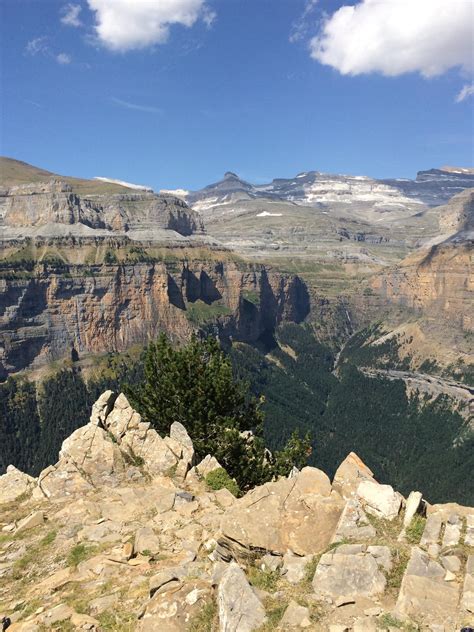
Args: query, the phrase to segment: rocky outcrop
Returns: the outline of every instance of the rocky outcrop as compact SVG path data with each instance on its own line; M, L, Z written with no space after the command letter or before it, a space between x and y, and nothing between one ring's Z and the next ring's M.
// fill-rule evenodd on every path
M236 563L230 563L223 575L219 583L218 596L218 603L220 626L221 632L251 632L262 626L266 619L264 607L250 586L242 569Z
M160 237L160 230L174 231L184 236L203 232L203 225L199 215L178 198L146 192L134 192L115 194L97 194L85 197L74 192L71 185L58 179L52 179L48 182L30 184L11 187L0 196L0 221L3 226L2 236L4 240L10 237L38 235L55 237L58 233L54 226L67 225L69 234L84 234L83 226L93 230L84 231L91 236L95 231L109 231L118 235L129 234L133 237L144 237L146 232L149 240Z
M0 276L0 378L31 365L37 366L71 354L86 354L125 350L135 344L143 345L163 331L175 339L187 339L195 328L214 322L222 336L255 343L264 333L271 333L280 322L301 322L309 312L309 300L305 285L299 278L281 274L263 266L240 266L234 263L216 263L180 260L171 262L86 266L81 265L51 266L40 265L20 276L6 272Z
M35 479L27 474L20 471L12 465L8 465L6 472L2 477L2 484L0 488L0 504L2 504L16 501L23 496L30 494L35 484Z
M37 491L49 498L75 496L103 487L116 487L123 483L144 481L145 475L140 466L146 467L146 476L157 476L165 474L173 468L179 469L183 478L193 463L194 451L190 445L190 438L179 423L177 430L172 426L169 437L161 438L156 431L150 428L150 424L142 422L139 414L133 410L123 394L117 397L110 391L106 391L93 406L90 423L77 430L63 442L58 463L47 468L39 475Z
M474 324L472 313L472 297L474 289L472 285L472 241L457 242L453 239L431 247L432 248L419 250L405 259L399 266L376 277L371 282L372 290L388 303L397 304L429 319L436 321L441 325L447 322L467 332L472 331Z
M173 423L168 436L161 437L133 410L124 396L107 391L95 402L89 423L72 434L62 445L58 462L33 479L10 467L0 479L0 615L12 618L11 632L29 632L60 627L78 630L134 629L138 632L208 630L223 632L250 632L261 629L283 630L298 629L361 632L416 624L422 630L458 630L471 621L474 608L474 508L450 504L429 506L416 491L406 501L388 486L377 483L368 467L352 452L341 465L333 482L319 469L308 467L254 489L237 500L228 490L209 490L203 477L216 463L211 454L196 466L193 443L183 424Z
M324 473L314 468L304 468L296 477L265 484L249 492L225 513L221 524L222 538L219 542L220 546L237 557L241 556L243 546L245 556L248 552L260 551L276 553L282 555L289 549L300 555L308 555L320 553L328 546L343 508L342 498L335 492L331 492L330 481ZM313 528L317 523L318 529Z

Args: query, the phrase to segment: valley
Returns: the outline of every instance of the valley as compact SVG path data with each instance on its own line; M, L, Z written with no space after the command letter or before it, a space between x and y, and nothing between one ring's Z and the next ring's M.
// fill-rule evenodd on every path
M142 349L163 330L177 345L194 335L217 335L232 358L235 375L250 384L255 396L265 396L265 440L271 449L280 449L295 429L311 433L313 448L311 462L331 474L346 451L356 449L380 478L406 491L415 481L434 502L449 498L465 503L474 500L462 481L467 468L472 467L472 265L473 189L473 173L437 170L420 173L415 181L375 181L368 178L324 175L313 171L291 180L276 180L269 186L253 186L228 173L222 181L197 192L158 193L111 180L84 180L51 174L17 161L1 159L0 361L1 399L5 423L2 440L18 467L33 474L53 461L66 435L87 422L76 411L88 409L103 390L138 382L142 373ZM433 473L441 460L452 473L442 486L432 487ZM364 393L359 405L347 407L355 392ZM46 405L44 392L55 399L55 411ZM398 448L389 455L385 438ZM407 442L412 445L410 458L406 451Z

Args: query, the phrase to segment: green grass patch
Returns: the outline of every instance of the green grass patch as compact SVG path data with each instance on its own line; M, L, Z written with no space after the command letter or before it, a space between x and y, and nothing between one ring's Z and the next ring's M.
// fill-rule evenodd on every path
M186 316L190 322L198 326L214 320L220 317L232 314L232 310L228 307L217 301L211 304L207 304L200 300L198 300L187 306Z
M78 564L92 556L96 552L96 547L88 547L83 542L74 546L69 553L67 558L67 562L68 566L77 567Z
M98 619L102 630L112 630L115 632L135 632L137 628L137 620L136 615L128 610L127 612L122 612L118 610L116 611L105 611L98 615L97 619Z
M204 605L196 616L190 621L189 632L214 632L218 629L217 606L214 601L209 601Z
M305 568L303 582L302 582L305 586L309 586L313 584L312 583L321 555L315 556L306 564Z
M247 301L258 307L260 306L260 296L258 292L253 290L243 290L242 293L242 297Z
M53 543L57 535L57 533L54 529L53 531L51 531L40 541L40 545L43 546L48 546Z
M215 490L219 490L224 488L228 489L236 498L240 495L240 490L235 480L230 477L230 476L224 468L218 468L208 473L205 478L205 482L210 489Z
M387 575L387 587L389 590L398 591L400 587L410 556L409 551L405 548L392 548L392 568Z
M274 592L277 588L277 584L279 579L279 575L278 571L265 571L252 566L247 569L247 576L250 584L256 588L270 592Z
M277 628L288 606L288 602L286 600L282 601L282 600L269 599L264 603L265 607L267 619L266 623L258 629L258 632L271 632Z
M418 514L416 514L413 518L410 524L406 530L406 536L407 542L414 545L419 543L423 534L426 522L426 518L425 518Z

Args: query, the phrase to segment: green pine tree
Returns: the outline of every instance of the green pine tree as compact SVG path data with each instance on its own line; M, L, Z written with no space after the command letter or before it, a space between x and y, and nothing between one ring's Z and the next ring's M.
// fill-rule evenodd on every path
M184 425L193 441L198 460L209 454L214 455L242 490L272 479L276 475L287 474L294 465L300 466L305 464L310 444L309 437L300 440L294 435L285 449L273 456L266 450L263 438L264 415L261 409L263 400L250 395L248 384L234 379L231 362L216 340L210 337L202 341L195 337L185 346L173 347L165 335L161 335L156 342L150 344L145 354L144 367L144 382L137 387L129 386L126 390L127 396L142 416L143 420L150 423L161 435L167 434L173 421L179 421Z

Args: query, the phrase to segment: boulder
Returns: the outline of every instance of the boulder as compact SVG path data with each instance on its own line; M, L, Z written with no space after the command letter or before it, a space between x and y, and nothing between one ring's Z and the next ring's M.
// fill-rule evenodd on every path
M387 547L377 547L381 548L387 548L387 556L375 555L366 549L365 545L342 545L333 551L323 555L318 564L313 580L313 586L316 598L336 600L340 598L355 600L362 597L374 597L384 592L386 584L385 574L380 569L384 560L390 553Z
M185 583L177 584L171 589L164 592L157 591L147 604L137 627L137 632L185 632L189 630L191 621L199 614L205 604L211 600L211 588L209 583L196 579Z
M288 582L292 584L296 584L302 581L305 577L307 565L313 560L313 556L297 556L290 552L287 552L283 557L283 565L281 571L281 573Z
M150 597L152 597L158 592L165 592L168 590L175 589L180 582L180 578L174 569L166 569L151 577L149 581L149 589Z
M225 512L221 522L222 537L219 542L227 541L227 547L238 557L241 547L248 550L257 550L284 555L288 549L301 556L317 554L324 550L331 541L343 507L343 502L338 494L323 495L307 491L308 475L304 473L301 487L298 483L301 473L290 479L283 479L254 488ZM318 492L329 492L328 488L324 484L318 486Z
M291 628L306 628L311 626L311 624L309 608L302 606L291 600L280 622L280 626L284 629Z
M198 475L204 478L211 472L222 467L215 457L210 455L206 455L200 463L196 465L196 471Z
M313 467L306 466L299 472L291 477L296 481L296 486L301 494L314 494L324 496L329 496L332 489L330 479L323 471Z
M466 516L466 530L464 543L468 546L474 547L474 512Z
M15 533L19 533L28 529L34 528L43 524L45 520L43 511L36 511L22 519L18 524Z
M58 463L43 470L39 475L38 484L42 492L49 498L72 495L82 495L96 487L118 485L125 468L125 463L119 448L106 431L94 424L88 424L78 429L63 442Z
M17 501L23 496L30 494L36 486L36 479L22 472L12 465L8 465L5 475L0 476L0 505L6 503Z
M260 559L259 564L260 568L265 571L275 572L281 568L283 563L283 557L269 554L266 554Z
M265 609L249 584L243 570L232 561L222 576L218 589L218 607L220 627L220 632L251 632L264 624L266 620Z
M428 547L431 545L437 545L442 524L442 518L441 514L432 514L427 517L422 537L419 544L423 547Z
M409 495L406 502L405 511L403 522L403 527L406 529L411 523L414 517L419 511L422 505L422 492L412 491Z
M343 498L349 498L354 495L361 481L365 480L374 481L373 473L355 453L351 452L341 464L336 471L333 481L333 488L340 493Z
M445 525L445 529L443 537L442 546L444 548L455 546L459 543L461 537L462 525L461 517L457 514L451 514L448 518Z
M398 516L401 506L401 499L400 495L396 493L390 485L382 485L372 481L367 480L360 483L357 489L357 495L365 507L366 511L375 516L381 518L388 520L392 520Z

